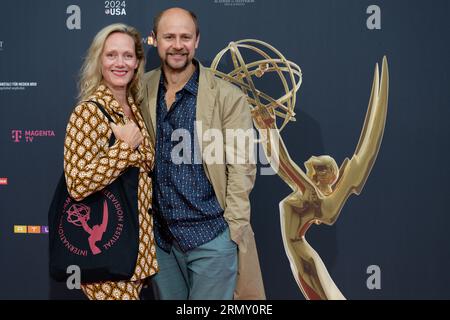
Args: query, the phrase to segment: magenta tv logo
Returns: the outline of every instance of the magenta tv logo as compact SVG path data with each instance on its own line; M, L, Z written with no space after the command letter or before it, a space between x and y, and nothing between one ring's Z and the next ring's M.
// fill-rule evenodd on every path
M55 132L52 130L25 130L13 129L15 130L11 130L12 139L14 143L18 143L22 141L23 137L25 138L25 142L30 143L32 143L36 137L55 137Z

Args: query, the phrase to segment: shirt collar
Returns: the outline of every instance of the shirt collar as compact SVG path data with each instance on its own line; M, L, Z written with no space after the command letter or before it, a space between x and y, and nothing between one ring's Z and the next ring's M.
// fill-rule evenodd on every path
M196 96L198 92L199 73L200 71L199 64L194 60L193 59L193 64L194 64L196 68L193 74L186 84L185 85L180 91L185 90L192 94ZM161 89L162 87L165 91L165 78L164 73L161 68L161 73L160 82L159 82Z
M194 95L197 95L198 89L199 72L199 68L197 64L196 67L196 68L193 74L189 80L184 87L187 91Z

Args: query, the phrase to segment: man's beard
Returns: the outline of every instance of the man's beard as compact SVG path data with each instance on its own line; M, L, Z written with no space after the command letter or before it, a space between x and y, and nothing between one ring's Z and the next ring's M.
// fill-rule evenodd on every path
M169 64L168 59L168 53L163 61L164 65L168 68L172 69L174 71L183 71L187 69L192 62L192 59L191 61L186 53L186 58L185 63L181 66L177 66L175 67Z

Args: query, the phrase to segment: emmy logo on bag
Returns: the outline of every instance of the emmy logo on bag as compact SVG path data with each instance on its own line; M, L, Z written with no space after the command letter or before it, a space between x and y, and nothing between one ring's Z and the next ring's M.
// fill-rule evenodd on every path
M121 205L115 196L107 190L101 191L105 196L102 206L101 212L94 212L91 207L84 203L74 202L72 198L68 197L65 202L63 208L63 213L59 221L58 232L59 238L63 244L71 253L82 256L97 255L112 248L119 240L123 230L124 214ZM72 239L70 235L74 234L78 235L77 239Z

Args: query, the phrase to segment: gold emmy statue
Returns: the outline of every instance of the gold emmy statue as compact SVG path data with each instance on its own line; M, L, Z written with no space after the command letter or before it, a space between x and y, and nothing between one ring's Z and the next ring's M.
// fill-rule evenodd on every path
M386 56L383 58L381 80L377 63L375 70L371 94L365 119L359 141L351 159L346 158L339 169L333 157L327 156L314 156L305 162L306 174L290 157L288 151L280 135L281 131L289 121L295 120L294 110L296 93L301 85L302 77L301 69L294 63L286 59L280 52L270 45L258 40L249 39L229 43L227 47L217 54L211 65L211 69L220 77L238 86L247 94L255 126L259 132L261 144L272 168L294 191L281 201L279 206L283 244L296 282L306 299L346 299L333 281L318 253L310 246L305 237L307 231L312 224L323 224L332 225L336 221L344 204L351 194L360 194L374 164L381 144L386 120L388 100L388 68ZM276 100L255 87L254 77L259 78L270 73L275 73L280 78L285 94ZM234 69L230 72L223 72L217 69L228 52ZM250 63L245 63L240 51L249 51L261 59ZM277 124L279 118L282 125Z

